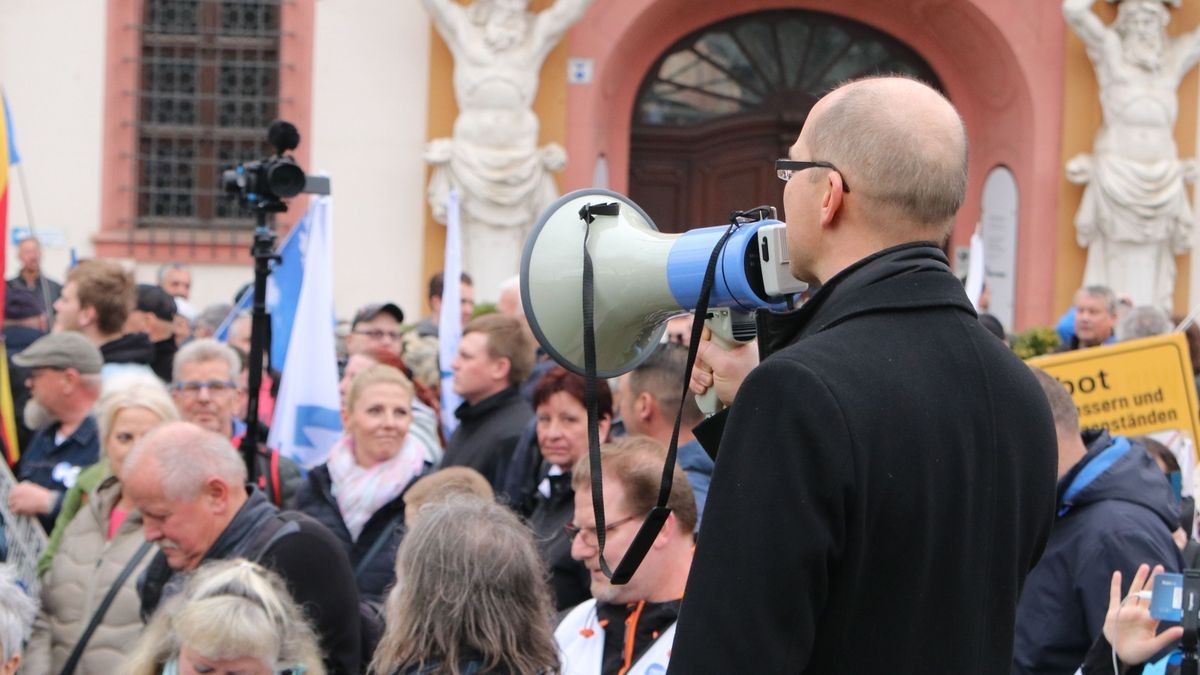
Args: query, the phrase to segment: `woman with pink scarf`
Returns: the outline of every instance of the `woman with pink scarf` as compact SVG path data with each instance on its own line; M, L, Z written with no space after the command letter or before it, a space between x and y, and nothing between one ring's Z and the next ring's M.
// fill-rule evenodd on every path
M342 415L344 434L330 452L327 462L313 469L291 506L317 519L342 541L355 569L356 581L362 598L374 602L380 602L394 578L395 553L403 534L404 492L425 469L423 448L408 433L412 417L413 385L397 368L377 363L358 373L350 384L343 403Z

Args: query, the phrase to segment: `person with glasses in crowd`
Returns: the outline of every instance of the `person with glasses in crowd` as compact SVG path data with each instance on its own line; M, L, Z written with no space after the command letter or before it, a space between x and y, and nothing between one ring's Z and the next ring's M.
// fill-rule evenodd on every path
M29 371L27 383L32 398L25 411L27 419L37 410L50 421L39 427L13 470L18 483L8 492L8 507L14 514L37 516L47 533L52 530L66 493L75 483L83 469L98 461L100 445L96 422L90 411L100 393L103 358L99 349L80 333L65 331L44 336L13 358L15 364Z
M102 394L96 405L96 419L105 460L86 470L67 496L44 558L46 569L41 578L41 605L32 639L26 651L26 673L61 673L70 661L77 673L116 673L143 627L136 584L138 575L151 558L144 536L141 518L122 486L124 459L135 443L148 431L164 422L178 420L178 413L163 383L151 373L130 372L113 376L104 383ZM114 600L102 611L103 599L111 593ZM81 494L76 491L86 483L94 486Z
M129 675L194 675L204 673L229 675L326 675L316 637L301 607L292 598L279 575L261 566L243 559L207 563L196 571L176 600L157 613L146 629L124 671Z
M1027 366L981 325L942 248L967 192L967 138L962 118L944 95L915 79L896 77L868 77L838 87L814 104L787 158L778 160L791 274L817 289L795 313L761 313L757 345L726 351L706 340L699 345L694 391L715 384L717 396L730 407L697 426L695 435L716 460L672 659L672 669L681 673L1010 673L1018 592L1046 544L1054 514L1056 462L1054 423L1045 397Z
M590 580L587 568L571 556L571 541L564 528L574 517L575 493L572 487L572 469L580 459L588 456L588 414L584 403L586 379L560 366L556 366L542 377L534 391L537 446L542 460L535 488L528 497L523 512L528 514L528 522L534 533L541 554L549 569L551 586L557 611L568 609L591 597L589 590ZM611 390L603 380L597 383L596 393L600 442L606 442L611 425L613 401Z
M232 348L213 339L201 339L190 342L177 352L174 361L172 384L173 397L183 419L229 439L235 449L239 449L244 435L251 432L237 415L247 393L236 384L242 366L239 357ZM268 432L262 424L255 434L259 443L257 475L258 487L278 507L292 499L304 481L299 466L289 458L281 456L278 450L264 447Z
M400 307L390 302L365 305L355 315L345 342L348 356L382 348L392 352L398 356L402 355L402 343L404 314Z
M597 526L591 492L592 475L586 454L577 463L571 473L574 496L574 519L565 527L571 538L571 556L587 565L592 597L567 612L554 632L563 662L563 672L642 675L664 672L670 661L676 625L695 547L694 531L697 515L692 489L682 470L676 465L667 506L672 510L640 565L627 584L614 586L601 570ZM626 436L602 447L603 501L605 520L605 561L614 570L657 501L667 449L647 436Z

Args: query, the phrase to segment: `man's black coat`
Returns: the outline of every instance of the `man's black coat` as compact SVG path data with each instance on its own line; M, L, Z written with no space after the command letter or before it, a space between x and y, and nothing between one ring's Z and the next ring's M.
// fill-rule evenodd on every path
M1046 399L1026 366L981 325L941 251L931 244L906 244L871 255L833 278L787 321L786 347L769 357L747 377L728 413L672 655L672 673L1007 673L1011 665L1014 616L1023 581L1043 551L1053 514L1057 454L1054 427Z

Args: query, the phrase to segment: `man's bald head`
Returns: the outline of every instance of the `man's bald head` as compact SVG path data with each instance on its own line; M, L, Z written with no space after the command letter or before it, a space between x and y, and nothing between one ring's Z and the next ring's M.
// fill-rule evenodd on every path
M140 439L125 459L123 472L132 475L144 467L156 478L170 499L191 500L202 488L206 481L216 477L231 486L239 486L245 482L247 473L243 460L227 439L190 422L170 422L153 429Z
M930 239L939 238L947 232L966 195L967 141L964 125L956 110L944 96L922 82L902 77L882 77L858 80L839 87L813 106L801 137L811 159L833 162L862 204L865 213L884 222L932 230ZM823 172L813 172L811 180L821 180Z

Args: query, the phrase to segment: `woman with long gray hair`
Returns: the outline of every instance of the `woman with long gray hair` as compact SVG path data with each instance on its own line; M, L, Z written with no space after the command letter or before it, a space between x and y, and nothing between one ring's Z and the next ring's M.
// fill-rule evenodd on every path
M387 627L370 668L375 675L477 674L504 675L558 673L559 662L552 632L552 611L544 567L528 528L509 510L497 504L472 497L456 496L422 506L419 517L399 548L396 564L397 581L386 602Z

